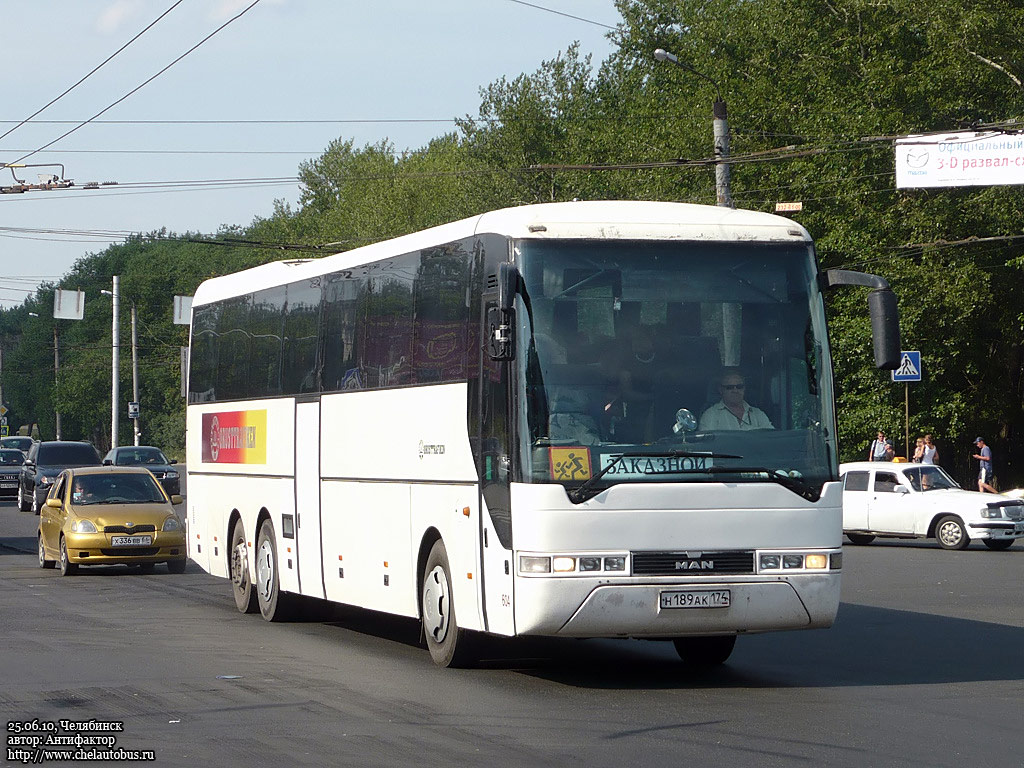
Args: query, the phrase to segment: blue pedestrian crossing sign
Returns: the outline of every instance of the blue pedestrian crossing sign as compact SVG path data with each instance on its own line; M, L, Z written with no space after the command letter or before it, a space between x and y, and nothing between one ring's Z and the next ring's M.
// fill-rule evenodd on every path
M899 367L891 372L893 382L918 382L922 380L921 369L921 356L919 351L902 351Z

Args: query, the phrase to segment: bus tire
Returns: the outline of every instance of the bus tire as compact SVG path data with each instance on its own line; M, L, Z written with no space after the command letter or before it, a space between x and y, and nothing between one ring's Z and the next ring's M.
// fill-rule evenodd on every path
M935 536L941 548L951 550L963 550L969 545L970 540L962 520L956 515L946 515L939 520L935 529Z
M272 520L266 519L260 527L256 550L255 573L256 571L255 590L260 611L264 619L273 622L288 620L291 616L292 597L281 592L279 583L280 563L276 549L276 537Z
M721 665L728 659L734 648L736 641L736 635L725 635L723 636L693 637L677 638L673 640L675 648L683 662L694 667L709 667Z
M458 626L453 596L450 566L443 541L439 540L433 544L425 564L421 588L421 617L423 633L430 654L435 664L444 667L464 667L471 661L468 632Z
M241 612L245 614L255 613L259 608L255 589L251 582L249 575L247 548L243 524L239 518L233 525L230 538L230 548L228 554L229 575L232 586L232 591L236 607Z
M847 533L846 536L854 545L867 545L874 541L875 535L869 534Z

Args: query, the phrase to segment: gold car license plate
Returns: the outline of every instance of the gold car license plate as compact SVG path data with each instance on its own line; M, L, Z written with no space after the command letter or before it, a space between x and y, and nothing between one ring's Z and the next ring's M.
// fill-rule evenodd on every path
M152 543L152 536L113 536L111 539L111 546L123 546L127 547L138 546L150 546Z
M707 608L728 608L731 604L731 593L729 589L705 590L684 590L662 591L660 595L660 609Z

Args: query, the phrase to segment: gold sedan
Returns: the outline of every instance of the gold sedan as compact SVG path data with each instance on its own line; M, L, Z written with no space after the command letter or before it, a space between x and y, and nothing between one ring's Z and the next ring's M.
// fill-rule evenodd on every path
M53 568L59 562L62 575L71 575L82 565L135 564L152 571L154 564L164 562L172 573L183 573L186 563L186 546L184 525L171 506L182 502L181 496L168 496L151 473L143 467L117 466L96 466L66 469L57 477L41 510L38 537L38 555L40 568Z

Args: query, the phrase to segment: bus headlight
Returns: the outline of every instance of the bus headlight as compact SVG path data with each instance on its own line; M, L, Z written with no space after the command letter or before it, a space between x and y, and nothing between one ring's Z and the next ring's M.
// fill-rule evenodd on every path
M842 552L787 552L783 551L777 552L758 552L757 561L757 572L762 573L777 571L823 571L828 570L839 571L842 566Z
M525 573L547 573L551 572L551 560L549 557L535 556L520 556L520 572Z
M588 553L571 553L545 554L519 554L519 564L518 573L529 576L537 575L568 576L590 576L605 572L617 572L621 574L626 571L628 555L623 554L607 555Z
M807 554L804 558L804 567L807 569L826 569L828 566L828 557L824 554Z

